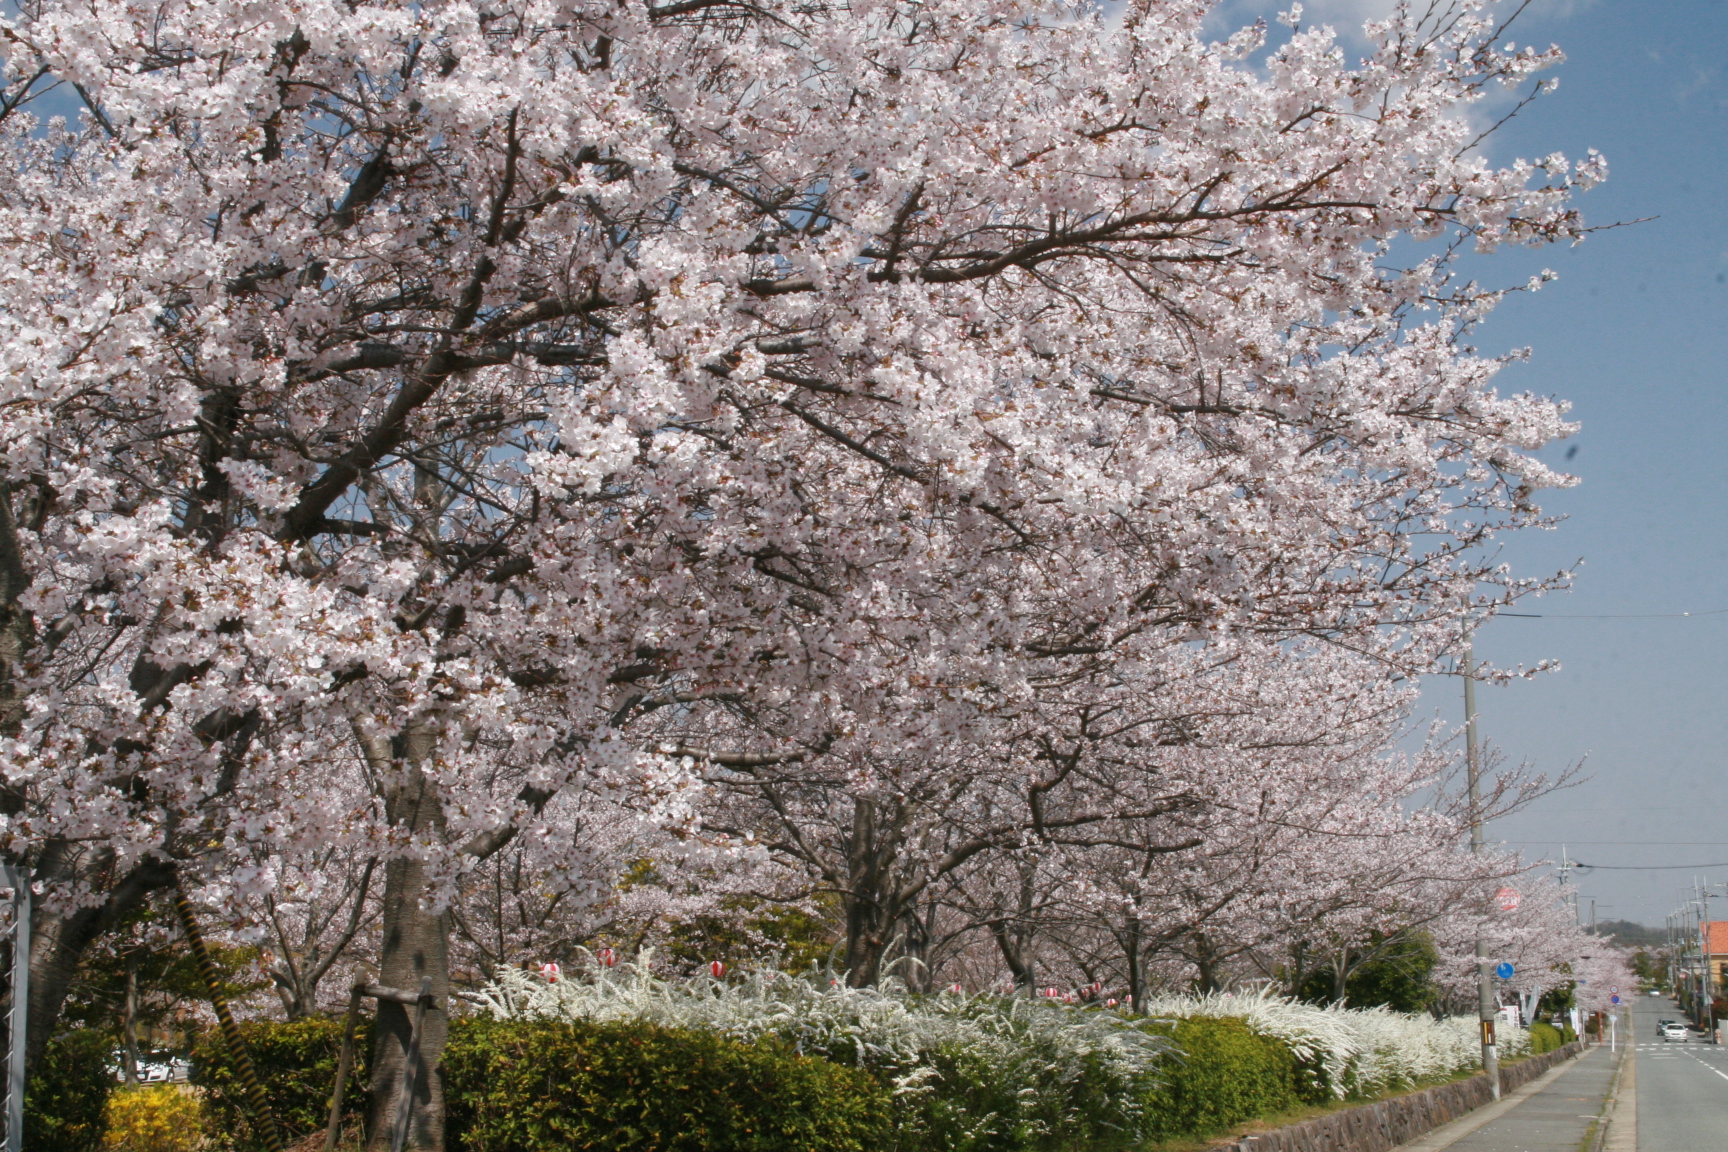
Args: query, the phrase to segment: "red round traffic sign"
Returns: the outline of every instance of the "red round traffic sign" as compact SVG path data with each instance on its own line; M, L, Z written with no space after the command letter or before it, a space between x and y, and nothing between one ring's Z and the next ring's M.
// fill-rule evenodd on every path
M1502 912L1511 912L1517 910L1521 903L1521 895L1516 889L1508 886L1500 888L1495 894L1495 903Z

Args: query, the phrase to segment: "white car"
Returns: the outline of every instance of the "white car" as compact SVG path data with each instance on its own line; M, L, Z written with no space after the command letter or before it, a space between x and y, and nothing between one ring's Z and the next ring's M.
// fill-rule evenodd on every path
M191 1064L183 1058L172 1056L154 1058L140 1058L136 1069L139 1083L153 1083L185 1082L188 1078ZM117 1051L112 1054L109 1069L116 1081L125 1081L124 1058L123 1052Z
M1685 1025L1678 1023L1667 1023L1662 1026L1662 1035L1665 1041L1679 1040L1684 1041L1689 1039L1690 1031Z

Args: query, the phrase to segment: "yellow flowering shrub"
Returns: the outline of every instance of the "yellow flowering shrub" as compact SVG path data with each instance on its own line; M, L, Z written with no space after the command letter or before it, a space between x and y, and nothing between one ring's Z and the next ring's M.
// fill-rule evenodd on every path
M156 1084L117 1090L109 1099L106 1116L105 1152L196 1152L204 1146L204 1129L201 1100L194 1090L180 1084Z

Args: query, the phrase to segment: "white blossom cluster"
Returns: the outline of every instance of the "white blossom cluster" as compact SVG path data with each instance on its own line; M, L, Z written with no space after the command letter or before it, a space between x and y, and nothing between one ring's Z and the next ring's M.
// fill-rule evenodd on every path
M659 1026L713 1030L747 1041L775 1035L802 1052L891 1074L900 1093L924 1090L935 1075L938 1054L963 1051L1031 1091L1067 1084L1089 1069L1117 1084L1124 1101L1156 1076L1172 1045L1118 1013L1035 998L958 995L912 996L890 981L877 988L853 988L838 980L755 970L734 979L665 979L654 974L646 957L639 963L596 969L590 978L549 982L519 970L504 971L483 993L484 1011L503 1018L650 1022ZM1253 1032L1282 1041L1300 1061L1321 1066L1336 1097L1364 1096L1469 1071L1481 1059L1476 1020L1312 1004L1264 992L1244 995L1164 995L1147 1001L1144 1019L1241 1018ZM1531 1050L1528 1030L1504 1025L1498 1033L1502 1058L1518 1058Z
M1253 1031L1282 1040L1300 1060L1320 1063L1334 1094L1370 1096L1399 1086L1442 1078L1480 1066L1479 1022L1473 1017L1434 1018L1428 1015L1399 1013L1383 1007L1351 1008L1334 1005L1322 1006L1264 992L1250 995L1164 995L1147 1002L1146 1011L1154 1017L1241 1017ZM1502 1058L1516 1058L1530 1052L1529 1032L1519 1026L1501 1026L1497 1037Z
M915 1068L941 1047L967 1047L1012 1061L1015 1047L1046 1047L1060 1064L1076 1072L1086 1058L1099 1059L1128 1079L1146 1075L1168 1048L1167 1042L1131 1027L1124 1018L1042 999L974 997L952 994L913 998L891 980L875 988L854 988L836 979L788 975L768 969L753 970L736 979L663 979L644 961L598 971L591 980L544 981L520 970L505 970L483 995L487 1011L502 1017L645 1021L669 1027L709 1029L747 1041L770 1035L785 1039L801 1052L859 1066Z
M1084 1074L1093 1101L1101 1100L1117 1126L1130 1129L1139 1119L1145 1089L1154 1082L1169 1041L1137 1029L1118 1014L1084 1010L1050 1000L961 996L911 997L892 980L873 988L853 988L831 977L796 976L761 968L732 979L664 979L653 973L649 956L636 962L596 968L590 979L549 982L519 970L506 970L483 993L484 1011L504 1018L648 1022L665 1027L714 1030L744 1041L776 1036L803 1053L869 1069L891 1080L898 1097L916 1097L932 1091L943 1068L961 1064L983 1070L1019 1104L1022 1114L1008 1119L1017 1127L1060 1111L1072 1085ZM969 1127L983 1131L1005 1118L978 1114L965 1119Z

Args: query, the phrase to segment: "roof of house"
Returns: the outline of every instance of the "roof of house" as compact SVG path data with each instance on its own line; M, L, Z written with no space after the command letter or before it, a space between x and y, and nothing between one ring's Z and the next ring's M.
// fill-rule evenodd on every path
M1704 923L1703 927L1708 933L1705 945L1707 951L1714 957L1719 956L1728 956L1728 921L1709 921Z

